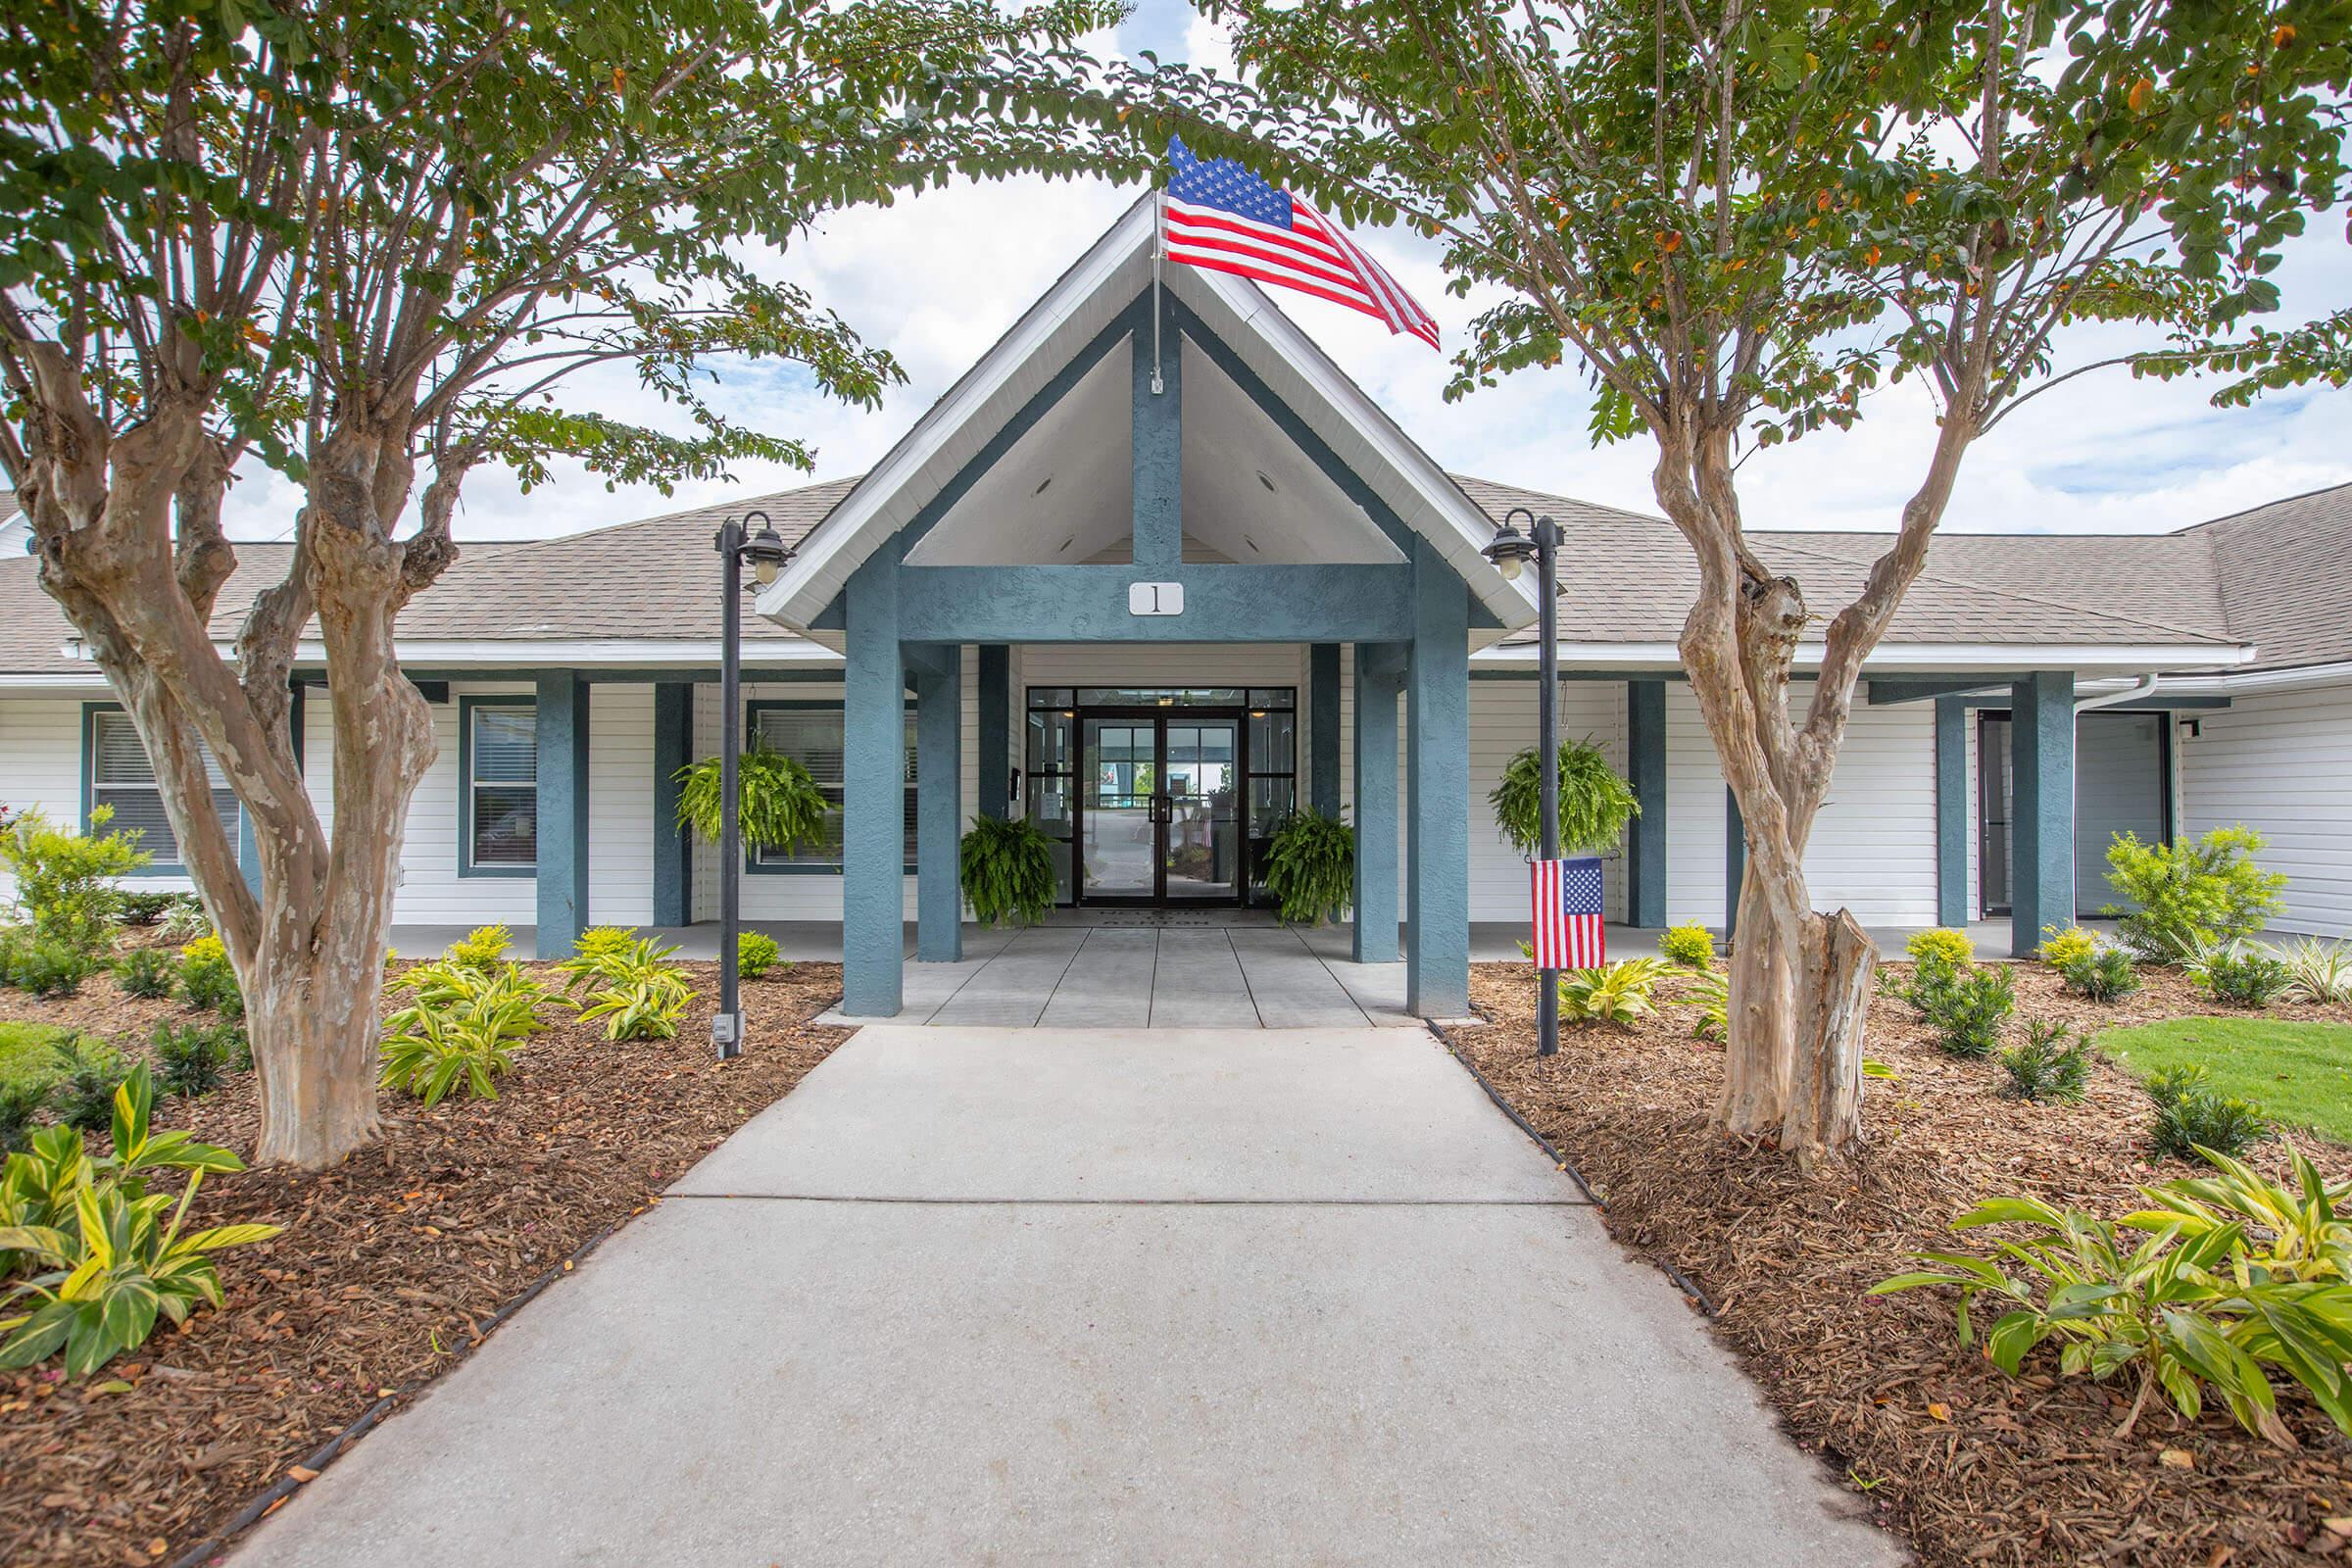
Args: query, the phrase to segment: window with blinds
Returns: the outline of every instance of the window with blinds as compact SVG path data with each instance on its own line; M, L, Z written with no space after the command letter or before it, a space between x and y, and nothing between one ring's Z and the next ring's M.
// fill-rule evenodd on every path
M89 806L112 808L111 830L139 832L139 847L153 856L147 874L175 874L184 862L149 757L129 715L121 710L98 710L90 713L88 758L85 772L90 782ZM238 840L241 808L212 753L199 742L216 810L232 844Z
M479 704L467 707L468 740L468 859L470 866L486 870L529 870L535 867L537 797L536 714L534 706Z
M753 863L763 866L799 866L839 869L842 861L842 804L844 796L844 714L839 707L760 707L753 710L748 731L756 746L793 758L807 767L828 804L820 841L790 852L761 847L753 850ZM915 724L910 712L906 719L904 814L906 861L912 864L915 852Z

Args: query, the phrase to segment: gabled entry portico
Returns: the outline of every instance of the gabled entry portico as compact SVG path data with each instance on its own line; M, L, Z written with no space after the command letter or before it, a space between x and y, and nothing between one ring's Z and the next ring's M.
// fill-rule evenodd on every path
M1352 814L1359 838L1357 956L1394 962L1401 795L1406 1006L1423 1016L1466 1010L1468 965L1468 652L1526 623L1533 610L1477 553L1492 529L1483 514L1250 284L1184 269L1155 288L1149 275L1152 221L1142 206L1117 224L812 534L788 572L760 601L760 612L842 649L846 660L844 849L845 1012L889 1017L901 1011L906 693L915 710L917 959L952 962L960 956L957 840L966 817L958 777L967 645L981 674L977 726L982 803L1030 811L1044 824L1055 801L1037 776L1016 796L1013 770L1037 765L997 750L1032 706L1008 676L1021 649L1100 645L1132 665L1139 645L1150 646L1152 688L1181 712L1183 693L1211 685L1187 671L1186 648L1289 645L1311 672L1293 709L1280 769L1259 758L1264 788L1249 790L1243 726L1276 703L1243 685L1235 714L1203 710L1189 725L1146 711L1081 727L1073 739L1097 810L1120 809L1149 829L1149 898L1169 899L1169 871L1241 901L1250 888L1250 836L1309 791L1318 805L1335 797L1342 645L1353 645L1355 733ZM1232 820L1178 839L1161 830L1180 810ZM1066 877L1071 898L1116 870L1088 858ZM1396 779L1401 703L1407 765ZM1170 724L1192 757L1171 760Z

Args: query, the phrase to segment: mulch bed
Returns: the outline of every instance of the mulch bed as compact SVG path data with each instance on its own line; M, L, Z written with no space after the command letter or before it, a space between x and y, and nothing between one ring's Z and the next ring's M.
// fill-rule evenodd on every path
M2108 1386L2055 1376L2056 1352L2044 1348L2014 1381L1954 1340L1951 1295L1928 1290L1876 1299L1864 1293L1925 1249L1981 1250L1947 1222L1983 1196L2024 1193L2114 1217L2140 1206L2132 1188L2193 1172L2146 1154L2147 1097L2122 1069L2100 1062L2084 1103L2044 1107L2004 1097L1999 1063L1946 1057L1903 1004L1882 998L1872 1008L1869 1052L1901 1075L1866 1086L1867 1153L1849 1169L1813 1183L1778 1154L1729 1142L1708 1127L1723 1063L1719 1050L1690 1039L1691 1008L1669 1004L1637 1029L1566 1030L1554 1058L1533 1055L1535 977L1525 964L1474 969L1472 998L1486 1025L1448 1028L1454 1046L1591 1183L1619 1241L1681 1271L1714 1301L1714 1325L1769 1395L1789 1431L1910 1540L1927 1564L2250 1564L2352 1559L2352 1546L2324 1524L2352 1514L2352 1445L2281 1378L2281 1412L2305 1446L2291 1454L2241 1432L2215 1403L2193 1424L2153 1398L2130 1440L2116 1438L2135 1384L2128 1372ZM2061 1017L2094 1027L2222 1011L2176 974L2146 971L2143 991L2110 1007L2068 997L2044 965L2018 966L2019 1018ZM2333 1176L2352 1170L2352 1152L2303 1133L2287 1136ZM2352 1021L2352 1008L2280 1007L2274 1015ZM2269 1143L2253 1162L2276 1172L2285 1165L2281 1143Z
M183 1332L163 1325L147 1346L81 1385L47 1369L0 1374L0 1561L14 1567L168 1562L197 1544L390 1392L421 1386L478 1344L481 1323L599 1234L658 1201L662 1189L750 1117L785 1094L852 1031L808 1023L840 996L839 965L803 962L742 987L751 1044L739 1059L719 1066L709 1043L716 966L687 963L701 997L674 1041L612 1044L555 1005L490 1102L447 1102L427 1112L407 1097L385 1094L383 1141L336 1169L316 1175L271 1168L207 1181L195 1213L205 1224L268 1220L287 1227L276 1240L221 1255L226 1310L200 1310ZM2 1004L11 1016L68 1024L141 1047L156 1019L184 1012L175 1003L129 1000L99 976L78 997L43 1003L13 994ZM255 1086L249 1072L195 1102L159 1099L155 1121L251 1155L258 1123Z

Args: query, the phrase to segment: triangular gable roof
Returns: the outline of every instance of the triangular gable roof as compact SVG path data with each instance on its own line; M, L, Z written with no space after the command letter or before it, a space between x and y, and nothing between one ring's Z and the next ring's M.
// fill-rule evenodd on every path
M759 612L796 631L809 631L858 567L936 498L1043 389L1151 283L1155 225L1151 197L1130 208L850 492L808 537L779 579L757 599ZM1163 269L1161 285L1192 311L1411 530L1430 541L1505 631L1527 626L1536 617L1531 589L1503 578L1480 552L1494 536L1493 520L1324 352L1251 282L1229 274L1177 266Z

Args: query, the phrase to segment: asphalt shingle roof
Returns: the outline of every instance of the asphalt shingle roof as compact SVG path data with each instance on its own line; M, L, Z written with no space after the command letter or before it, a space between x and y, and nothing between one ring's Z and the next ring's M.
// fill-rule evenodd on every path
M1898 613L1888 641L1897 644L2259 643L2259 668L2352 658L2352 486L2345 485L2167 535L1941 535L1926 569ZM719 634L711 536L725 514L763 510L788 542L799 542L855 484L846 478L545 540L464 544L457 564L402 614L403 638L438 641L688 641ZM1456 482L1491 516L1521 505L1555 516L1565 531L1561 631L1570 644L1673 643L1697 578L1690 551L1672 525L1657 517L1463 476ZM0 673L89 673L90 665L62 655L73 628L40 588L29 557L0 561ZM1825 615L1857 589L1886 536L1828 532L1757 532L1752 543L1768 564L1796 576ZM283 573L290 546L239 543L239 568L221 596L215 633L229 637L255 592Z

